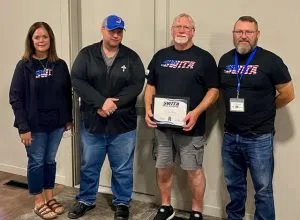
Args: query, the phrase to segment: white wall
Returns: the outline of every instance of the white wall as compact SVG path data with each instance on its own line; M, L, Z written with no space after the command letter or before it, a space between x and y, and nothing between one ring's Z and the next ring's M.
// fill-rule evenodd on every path
M190 13L196 22L196 34L194 40L195 44L211 52L218 62L221 55L233 47L231 33L235 20L242 15L252 15L257 19L261 30L259 45L280 55L288 66L291 73L296 91L296 99L289 106L278 111L276 120L275 157L274 193L277 216L276 220L296 220L300 218L300 211L298 207L300 203L300 175L296 168L300 151L300 130L296 123L300 121L296 109L300 108L299 94L298 53L300 51L299 40L300 31L297 25L300 19L300 3L296 0L281 1L277 0L273 1L269 0L262 1L254 0L250 2L243 0L221 1L215 0L203 2L195 0L183 1L174 0L130 1L120 1L89 0L81 1L82 11L82 46L88 45L100 39L99 29L103 18L110 13L116 13L125 19L127 30L124 36L124 44L134 48L141 56L146 67L155 51L168 45L170 39L169 35L170 25L174 16L182 12ZM8 90L15 65L23 52L25 35L30 25L37 20L44 20L51 25L56 35L58 53L61 57L70 62L69 47L69 31L68 0L43 1L31 0L9 0L0 9L0 22L2 30L0 37L0 42L2 50L1 61L2 78L0 82L0 97L1 109L0 120L3 124L0 128L0 170L26 175L26 156L25 151L19 141L16 129L12 128L13 119L12 110L8 103ZM205 197L205 214L210 214L216 216L224 216L224 208L228 198L224 182L220 153L224 115L221 106L214 106L208 117L208 130L209 136L208 145L205 152L204 164L207 178L207 187ZM143 120L139 117L139 150L136 155L135 168L135 190L157 196L156 188L154 163L151 159L151 141L153 134L151 130L145 128ZM58 179L65 184L71 185L71 143L70 138L64 138L59 151L58 160ZM185 179L185 175L177 166L172 199L175 206L179 208L190 209L189 191ZM250 215L254 212L253 189L249 180L247 211ZM109 184L109 171L106 166L106 175L102 179L104 185Z

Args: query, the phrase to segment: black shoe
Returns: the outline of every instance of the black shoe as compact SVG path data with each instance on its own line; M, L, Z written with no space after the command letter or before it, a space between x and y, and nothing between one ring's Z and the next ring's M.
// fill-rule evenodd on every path
M72 219L76 219L83 216L86 212L94 208L95 208L96 205L86 205L83 203L77 201L73 206L68 213L68 218Z
M115 211L115 215L114 219L117 220L128 220L129 216L129 207L125 205L117 205L115 209L116 209Z
M172 218L176 215L175 214L174 210L172 206L160 206L158 210L156 215L153 220L169 220L174 219Z
M203 220L203 217L201 212L193 211L190 213L190 217L189 220Z

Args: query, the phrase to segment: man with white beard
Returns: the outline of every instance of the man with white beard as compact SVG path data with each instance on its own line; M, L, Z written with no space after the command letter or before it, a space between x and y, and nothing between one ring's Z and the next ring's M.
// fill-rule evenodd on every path
M236 21L233 31L233 41L235 48L222 56L219 62L218 70L220 75L221 83L221 89L225 104L226 110L226 116L222 152L225 180L231 201L226 207L226 211L228 216L228 220L242 220L245 214L245 205L247 193L247 170L249 168L255 191L255 203L256 207L254 216L254 220L275 220L275 216L272 181L274 166L273 148L274 124L276 109L284 106L294 99L294 90L290 75L287 66L283 63L282 59L273 53L257 46L257 44L260 33L257 22L252 16L242 16Z
M205 131L206 110L215 103L219 95L219 82L217 72L217 67L214 59L210 53L194 45L192 39L195 32L195 25L193 19L188 14L181 14L174 18L171 30L174 45L158 51L153 57L148 67L147 84L145 91L145 120L149 128L155 128L155 135L157 146L156 164L157 172L157 180L161 198L161 205L154 220L168 220L174 217L175 213L171 205L171 190L173 174L173 165L175 158L177 152L179 155L182 169L187 171L188 180L192 195L192 204L190 216L190 220L202 220L203 202L205 187L205 178L202 166L204 149L206 142L204 135ZM160 108L165 108L165 112L161 116L166 118L166 120L159 121L154 111L152 111L154 96L164 100L164 104ZM171 123L175 111L175 116L178 116L176 109L183 103L189 103L178 123L182 125ZM157 108L156 103L154 110ZM165 107L169 105L169 109ZM170 114L171 116L163 115Z

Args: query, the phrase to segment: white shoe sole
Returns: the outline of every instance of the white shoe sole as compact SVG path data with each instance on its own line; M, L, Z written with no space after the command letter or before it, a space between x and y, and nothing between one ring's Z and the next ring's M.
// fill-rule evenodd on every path
M175 216L175 210L172 215L167 218L166 220L170 220L174 218Z

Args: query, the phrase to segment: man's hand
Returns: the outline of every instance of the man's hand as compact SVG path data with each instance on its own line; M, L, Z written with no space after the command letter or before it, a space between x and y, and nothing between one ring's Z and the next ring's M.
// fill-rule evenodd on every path
M109 116L103 111L103 110L99 108L97 111L97 114L100 115L100 116L105 118Z
M183 128L184 131L188 131L192 130L198 119L199 115L199 113L197 113L197 112L193 110L193 111L188 112L188 113L184 119L185 123L186 121L187 123Z
M153 116L152 110L148 110L147 112L146 110L145 121L148 127L152 128L156 128L157 127L156 122L152 121L152 119L151 119Z
M106 117L112 114L113 114L113 112L117 109L117 105L114 103L116 102L120 99L114 98L107 98L104 103L102 107L102 111L105 113ZM100 115L103 117L101 114ZM98 114L98 111L97 112Z
M198 106L187 114L184 120L184 121L188 123L185 125L183 129L184 131L188 131L192 130L198 119L198 117L212 105L216 102L219 96L219 90L216 88L209 88L206 94L203 99L198 105Z

